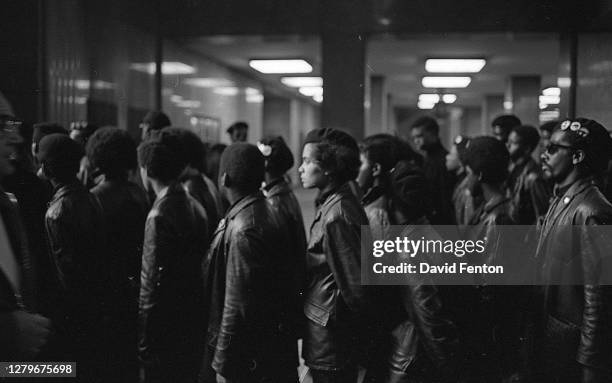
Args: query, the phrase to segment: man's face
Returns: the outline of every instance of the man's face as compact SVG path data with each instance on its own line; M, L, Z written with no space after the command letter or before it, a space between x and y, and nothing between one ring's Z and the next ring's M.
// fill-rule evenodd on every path
M500 141L506 143L508 139L508 133L500 126L497 125L493 126L493 136Z
M300 178L304 188L315 188L322 189L329 184L329 179L321 167L317 158L318 150L316 144L309 143L304 146L302 158L302 163L299 168Z
M539 145L542 152L543 152L549 143L550 141L551 136L551 132L545 130L541 130L540 133L540 138Z
M546 177L558 184L565 180L574 168L573 159L573 155L576 151L572 148L563 131L558 130L553 133L547 148L541 155L542 163L542 168Z
M506 142L506 146L510 155L511 161L515 161L522 157L525 153L526 149L522 144L521 139L518 134L513 130L508 137L508 141Z
M359 173L357 177L357 182L362 190L365 191L371 188L374 180L372 165L367 157L364 153L360 153L360 158L361 164L359 169Z
M150 124L146 122L142 122L139 126L139 127L141 130L141 140L145 140L148 139L150 131L151 126Z
M413 127L411 130L411 136L414 146L417 150L422 150L423 145L425 144L424 129L421 127Z
M15 169L12 163L12 158L15 153L15 142L11 138L9 133L0 130L0 178L7 176L13 173Z
M235 128L232 132L230 136L232 143L239 142L246 142L247 138L247 129L241 128Z

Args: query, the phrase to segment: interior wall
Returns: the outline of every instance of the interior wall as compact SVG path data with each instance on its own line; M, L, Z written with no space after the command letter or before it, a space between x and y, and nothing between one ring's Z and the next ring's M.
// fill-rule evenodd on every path
M577 77L578 77L576 100L576 116L594 119L601 123L610 130L612 129L612 33L604 34L579 34L578 39Z

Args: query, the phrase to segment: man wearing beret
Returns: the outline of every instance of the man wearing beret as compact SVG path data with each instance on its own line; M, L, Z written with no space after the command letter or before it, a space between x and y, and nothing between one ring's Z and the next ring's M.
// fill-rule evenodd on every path
M577 383L612 382L612 268L610 260L612 256L612 241L605 225L612 225L612 205L605 198L594 181L606 170L612 149L612 140L604 127L596 121L583 118L561 121L555 129L542 157L542 166L545 173L555 183L553 197L541 229L537 253L540 281L543 286L542 297L541 340L537 343L542 369L540 382Z
M50 181L54 189L54 195L45 216L45 223L51 257L55 263L57 275L60 285L60 292L55 305L57 312L53 317L63 333L69 360L75 360L79 366L78 377L84 381L99 381L104 378L104 333L103 322L109 304L108 295L110 291L108 266L105 260L106 253L104 249L105 231L102 222L100 206L94 196L85 189L76 178L80 161L84 154L83 148L66 134L57 133L46 136L40 141L38 155L42 175Z
M256 382L285 383L297 382L297 369L296 340L289 327L293 308L294 291L293 284L287 273L292 268L291 257L287 257L289 233L281 225L259 189L264 178L264 156L253 144L235 143L227 148L221 156L219 185L230 206L225 218L221 220L213 236L211 247L203 265L207 298L206 303L209 310L207 342L200 382L210 383L221 382L245 383Z

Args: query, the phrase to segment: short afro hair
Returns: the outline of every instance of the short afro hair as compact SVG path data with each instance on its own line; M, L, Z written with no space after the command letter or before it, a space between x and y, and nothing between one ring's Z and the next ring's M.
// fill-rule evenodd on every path
M114 127L104 127L99 129L89 138L86 148L86 154L93 168L96 168L109 179L125 177L131 169L136 168L137 164L136 144L128 132L124 130Z
M515 132L520 139L522 146L529 148L529 152L531 152L537 148L540 138L538 130L534 127L530 125L520 125L512 128L511 132Z
M258 148L254 145L246 143L234 143L226 148L221 155L219 171L219 175L227 174L231 182L230 188L235 188L243 192L251 193L259 189L264 179L265 171L265 160L263 155Z
M266 170L276 175L281 175L287 172L294 164L294 157L282 136L270 136L264 138L258 142L258 147L266 159Z
M144 117L142 121L150 126L150 130L154 131L162 129L166 127L171 126L171 122L168 116L164 112L160 111L149 111Z
M37 155L40 162L44 167L46 175L62 183L68 183L76 179L77 172L79 171L80 163L84 155L84 151L81 145L77 142L70 139L68 135L60 133L55 133L44 136L39 144L39 150Z
M243 129L248 130L249 126L246 122L242 121L239 121L232 124L232 125L227 128L226 132L230 134L232 134L234 130L241 129Z
M324 170L328 171L330 176L335 182L344 183L353 180L357 177L361 163L359 155L359 148L354 138L347 133L338 129L330 128L323 128L310 131L306 136L304 144L315 144L318 150L318 160Z
M506 114L504 115L500 115L494 118L491 123L491 127L499 126L504 134L507 135L509 134L512 128L522 125L521 120L517 116L510 114Z
M502 182L506 179L508 174L509 154L505 144L493 137L487 136L481 136L471 139L466 148L466 163L476 175L480 175L480 181L484 183L493 184Z
M437 121L433 117L429 116L422 116L415 120L411 125L411 129L419 127L428 132L438 137L439 131L439 125Z
M179 158L178 154L167 144L158 140L147 140L138 147L138 160L141 168L146 169L148 177L155 179L165 184L168 184L178 179L184 169L184 164Z
M397 137L386 134L376 134L365 138L359 146L361 153L372 163L377 163L380 165L383 172L387 172L391 170L400 159L401 153L401 147Z
M185 166L190 166L201 172L205 170L205 146L201 139L196 134L189 130L183 128L173 127L167 127L162 129L158 138L158 139L171 145L177 145L176 150Z

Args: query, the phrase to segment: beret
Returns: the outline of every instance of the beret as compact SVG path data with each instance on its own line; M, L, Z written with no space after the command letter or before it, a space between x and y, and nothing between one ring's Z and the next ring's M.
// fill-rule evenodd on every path
M354 138L347 133L343 131L337 129L331 128L321 128L319 129L312 130L306 135L305 139L304 144L313 143L327 143L332 145L336 145L343 146L359 151L358 145Z
M257 147L264 156L272 168L276 169L284 173L293 166L294 162L293 154L285 142L282 136L270 136L264 138L258 142Z
M259 186L264 179L265 167L265 162L264 157L258 148L252 144L244 143L234 143L226 148L221 155L220 164L220 169L219 174L226 173L232 181L239 185Z

